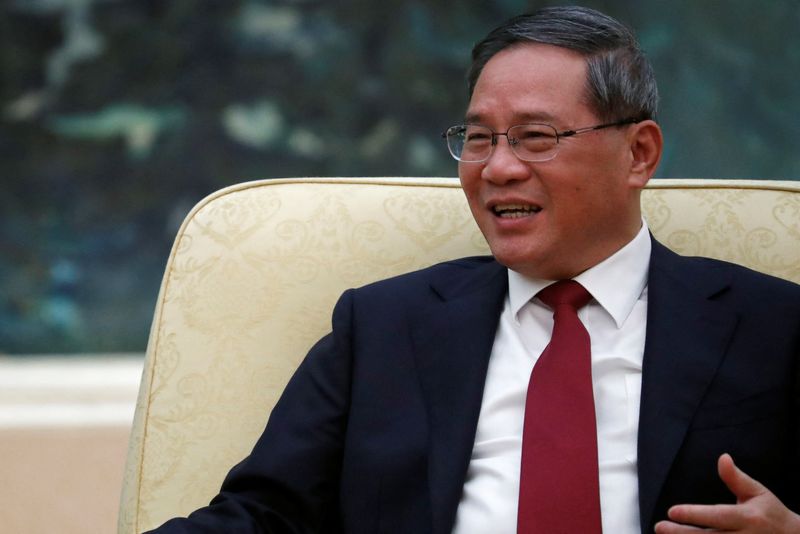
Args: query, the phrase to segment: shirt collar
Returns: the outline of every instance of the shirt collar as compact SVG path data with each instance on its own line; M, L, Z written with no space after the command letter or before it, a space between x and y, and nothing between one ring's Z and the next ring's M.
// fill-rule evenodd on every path
M642 225L638 233L629 243L605 260L573 278L585 287L597 301L613 318L618 328L623 325L646 286L651 252L651 243L646 222L642 219ZM530 278L509 269L509 302L516 322L520 311L540 291L556 281Z

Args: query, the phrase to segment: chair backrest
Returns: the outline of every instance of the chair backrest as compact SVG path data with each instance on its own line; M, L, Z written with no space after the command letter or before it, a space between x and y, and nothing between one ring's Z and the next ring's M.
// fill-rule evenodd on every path
M249 452L290 375L312 344L328 330L332 305L343 290L452 258L489 252L471 216L457 180L438 178L370 179L327 179L279 179L244 183L221 190L199 203L184 220L168 261L156 307L130 443L119 520L119 533L135 534L206 504L216 493L227 470ZM657 238L679 253L725 259L800 283L800 182L711 180L652 180L641 201L650 228Z

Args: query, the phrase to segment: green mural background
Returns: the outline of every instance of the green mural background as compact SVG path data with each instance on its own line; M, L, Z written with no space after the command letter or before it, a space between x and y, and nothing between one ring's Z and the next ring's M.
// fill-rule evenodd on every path
M537 6L564 3L505 0L490 2L323 0L6 0L0 8L0 354L143 351L163 267L176 229L193 204L220 187L251 179L292 176L455 175L455 167L438 134L461 117L466 101L465 73L472 44L504 19ZM666 134L666 152L658 177L681 177L800 179L800 2L793 0L598 1L584 2L632 25L654 65L662 97L659 117Z

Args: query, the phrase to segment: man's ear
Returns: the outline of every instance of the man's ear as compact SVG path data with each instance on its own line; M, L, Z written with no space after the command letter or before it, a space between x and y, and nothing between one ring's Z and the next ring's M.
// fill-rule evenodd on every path
M661 130L657 123L651 119L631 125L628 138L631 154L629 178L630 185L640 188L644 187L655 172L661 157L663 149L663 138Z

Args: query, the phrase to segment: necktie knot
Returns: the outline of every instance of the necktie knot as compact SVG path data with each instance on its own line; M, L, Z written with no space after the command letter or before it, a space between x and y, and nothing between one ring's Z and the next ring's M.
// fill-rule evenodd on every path
M579 283L573 280L561 280L541 290L537 295L540 300L549 307L554 310L561 305L567 305L576 310L580 309L588 303L592 297L590 293Z

